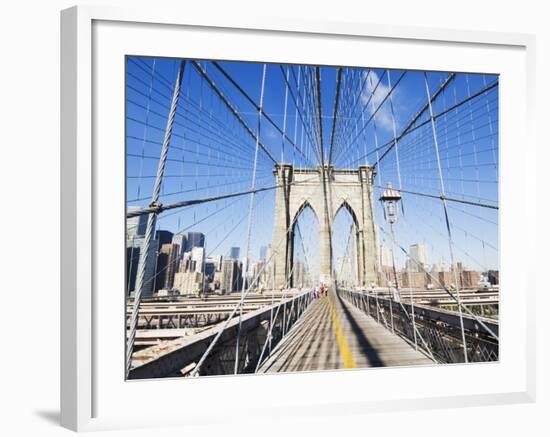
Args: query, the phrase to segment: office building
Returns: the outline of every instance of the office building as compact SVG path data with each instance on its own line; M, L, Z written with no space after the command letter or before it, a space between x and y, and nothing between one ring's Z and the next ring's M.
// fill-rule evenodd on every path
M178 264L179 245L169 243L161 245L157 258L155 286L154 292L156 292L161 289L170 290L173 288L173 284L174 276L177 270Z
M238 247L231 247L229 251L228 258L232 260L238 260L239 258L240 252L240 248Z
M222 261L222 269L220 281L220 288L223 293L229 293L241 290L242 286L242 267L240 262L236 260L231 259L227 259Z
M253 284L253 288L258 289L264 289L269 287L269 280L267 274L265 261L257 261L250 266L249 273L249 284L255 281Z
M193 247L191 251L191 260L194 264L194 271L198 272L202 272L204 267L205 255L205 251L204 247Z
M206 277L207 282L211 282L214 280L214 276L217 270L216 268L216 264L213 262L211 258L207 258L205 259L204 268L204 273Z
M156 233L156 239L158 242L159 247L162 247L162 245L172 243L173 238L174 234L172 232L165 230L157 230Z
M204 254L204 248L200 247L194 247L191 251L183 253L183 255L180 261L178 271L181 272L202 272L204 267L204 263L205 259Z
M178 245L180 249L179 255L180 259L185 251L186 244L187 238L186 239L186 234L182 233L178 233L173 235L172 240L171 242Z
M497 270L488 270L487 274L488 280L491 285L498 285L499 283L499 271Z
M432 282L431 278L429 274L425 272L414 272L406 270L400 273L400 283L401 287L406 288L426 289Z
M203 274L199 272L179 272L175 274L174 281L174 287L178 290L181 295L198 294L203 290L204 281Z
M126 267L127 291L128 295L134 295L138 272L141 267L141 253L145 243L145 238L133 238L127 240ZM151 240L150 244L144 272L144 280L142 290L142 297L152 296L155 284L156 257L158 248L158 244L157 240Z
M481 276L480 272L469 270L463 270L460 272L461 282L461 288L467 288L474 289L478 288L480 282Z
M185 235L186 240L183 252L189 252L196 247L200 247L204 248L205 244L205 234L198 232L188 232L182 235Z
M126 219L127 235L127 240L132 239L138 237L142 237L145 235L147 226L148 214L143 214L138 216L137 216ZM127 206L127 212L137 211L141 209L141 207L135 206Z
M408 266L410 272L423 272L427 265L427 256L426 249L425 245L421 244L414 244L410 246L409 251L410 260L408 260L409 264Z
M207 263L212 263L215 267L215 271L221 271L221 267L223 258L221 255L215 255L213 256L207 257L206 260Z

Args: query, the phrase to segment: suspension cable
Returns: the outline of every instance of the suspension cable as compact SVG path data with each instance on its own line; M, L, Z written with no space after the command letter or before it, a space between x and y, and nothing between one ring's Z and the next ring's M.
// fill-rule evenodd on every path
M451 264L451 268L454 273L456 288L456 298L459 308L459 316L460 322L464 356L464 361L468 363L468 358L462 310L460 298L460 284L459 284L457 268L454 264L454 256L453 243L449 218L446 199L444 198L445 194L445 188L439 153L439 146L432 106L427 76L426 72L424 72L424 78L429 109L435 152L438 167L438 171L440 182L441 201L443 206L448 236L448 240Z
M136 283L133 309L130 321L130 330L127 341L126 348L126 375L127 377L131 366L131 359L137 327L141 297L144 288L143 286L145 279L145 270L149 255L150 244L155 226L157 212L153 210L149 213L147 223L145 238L140 257ZM153 190L153 203L158 201L162 184L169 144L171 139L172 129L179 98L180 91L185 65L185 61L179 61L176 83L174 87L172 101L162 148L157 170L157 176Z
M257 141L259 146L271 161L275 164L277 164L276 160L271 154L263 143L258 139L258 134L253 131L246 123L242 117L240 116L238 112L229 101L222 93L205 71L200 65L197 61L191 61L192 64L199 73L207 82L214 91L222 101L228 108L238 121L245 129L254 140Z
M221 336L241 306L241 300L235 306L222 327L218 332L202 356L193 370L190 376L196 376L204 362L211 352L219 340ZM246 290L243 297L245 298L251 291L263 272L275 256L276 250L272 250L269 260L263 265L249 285ZM278 249L286 239L296 220L293 220L285 231L285 238L281 238L275 248Z
M248 266L250 251L250 239L253 220L252 213L254 202L254 192L256 181L256 170L259 146L259 139L261 130L262 114L266 73L266 63L263 67L261 85L260 99L258 111L257 136L255 153L254 158L253 171L251 185L251 190L249 203L248 222L247 226L245 260L243 264L243 276L246 278L248 270ZM241 299L239 315L238 333L237 334L235 354L234 374L238 374L240 340L242 325L242 311L244 300L245 285L246 280L243 280L243 283L241 291Z
M331 138L329 152L329 166L331 165L332 159L334 140L335 131L337 120L340 92L342 73L342 69L340 66L337 71L336 93L335 97L335 101L333 113L333 121L331 134Z

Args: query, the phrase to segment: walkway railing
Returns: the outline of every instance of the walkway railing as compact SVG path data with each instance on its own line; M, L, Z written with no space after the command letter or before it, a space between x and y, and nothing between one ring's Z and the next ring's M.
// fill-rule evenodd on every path
M227 326L217 326L192 336L184 337L139 351L132 358L132 367L129 373L129 379L187 376L191 374L215 337L222 331L221 337L205 359L196 375L218 375L234 373L235 354L237 333L239 329L239 317L234 317ZM240 329L241 337L239 344L239 368L237 373L254 373L265 345L268 353L263 356L268 357L270 349L277 344L302 315L312 301L312 294L308 291L281 302L253 311L242 316Z
M413 343L414 339L414 325L419 334L415 347L423 350L439 362L446 363L455 363L464 362L464 358L459 313L438 309L416 304L414 310L414 324L412 318L411 305L378 296L375 292L371 292L343 289L338 289L339 295L344 299L395 333ZM499 351L498 342L487 333L476 319L464 313L463 316L468 362L476 362L499 361ZM489 319L482 321L498 336L498 323Z

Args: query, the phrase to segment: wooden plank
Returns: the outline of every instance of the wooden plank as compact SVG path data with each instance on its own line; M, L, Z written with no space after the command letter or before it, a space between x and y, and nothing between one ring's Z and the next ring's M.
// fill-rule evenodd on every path
M433 364L431 360L404 340L350 304L338 298L334 292L328 297L322 297L314 302L287 336L274 350L269 359L258 370L264 373L341 369L346 367L343 357L342 344L338 341L335 322L345 338L345 346L351 353L355 367L360 368L387 366L424 365ZM332 310L336 315L336 323L333 319Z

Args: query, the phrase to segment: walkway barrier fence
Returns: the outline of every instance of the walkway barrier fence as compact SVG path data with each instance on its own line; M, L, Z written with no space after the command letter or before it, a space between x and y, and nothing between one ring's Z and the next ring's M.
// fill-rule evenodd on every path
M219 331L224 330L220 338L203 363L197 375L213 375L234 374L234 368L236 343L239 326L239 317L234 317L226 327L217 326L194 335L170 341L136 352L132 358L132 367L129 373L129 379L134 379L189 376ZM241 323L241 339L239 343L239 368L237 373L254 373L264 345L269 341L264 359L268 357L270 351L296 323L312 301L312 293L307 291L272 305L261 308L243 315ZM271 338L267 338L271 327Z
M422 305L414 305L414 324L417 330L417 347L435 358L439 363L457 363L464 362L464 358L459 313L430 307ZM412 309L410 304L382 297L371 291L342 289L338 288L338 295L389 329L412 343L415 339L412 318ZM468 362L476 362L499 361L499 348L498 341L491 336L479 323L476 319L464 313L463 315ZM483 322L498 336L498 323L494 320L483 318Z

